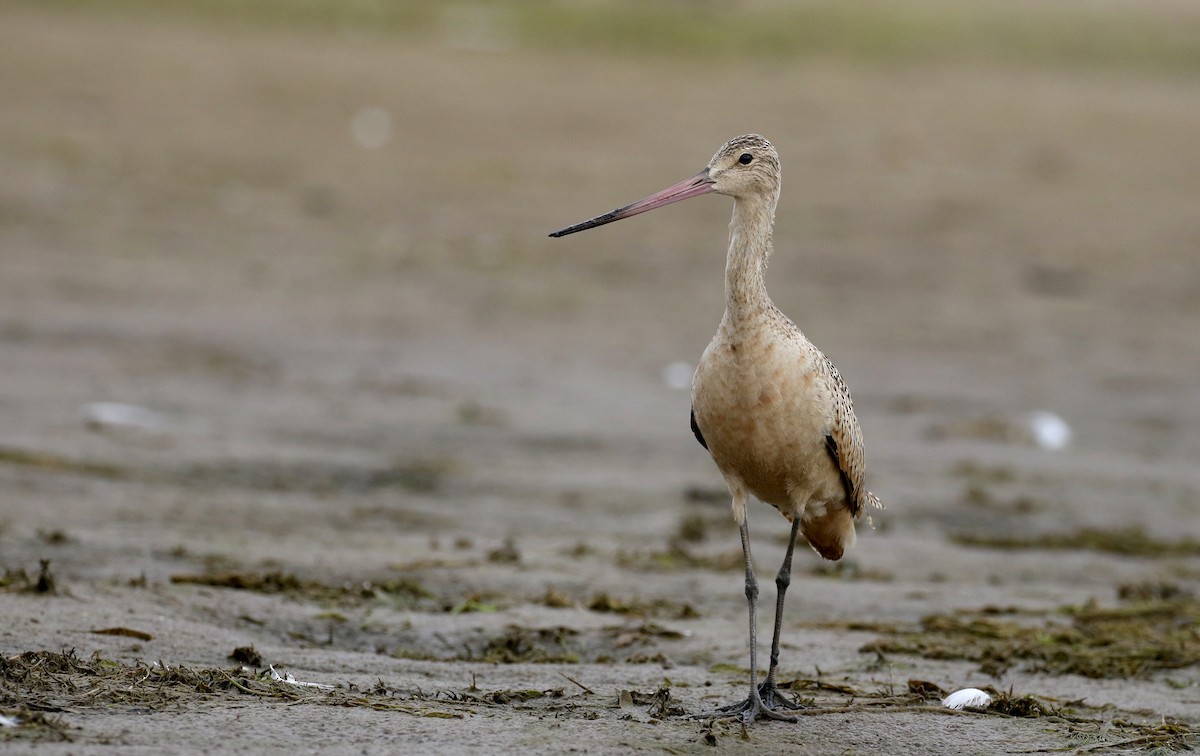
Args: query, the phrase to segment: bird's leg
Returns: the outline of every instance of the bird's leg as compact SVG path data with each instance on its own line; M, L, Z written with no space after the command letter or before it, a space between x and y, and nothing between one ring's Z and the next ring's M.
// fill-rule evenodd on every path
M758 699L757 678L757 600L759 592L757 582L752 563L748 531L748 521L745 517L740 527L740 534L745 566L745 594L748 602L749 616L750 666L750 683L751 689L750 700Z
M791 580L791 566L794 549L799 530L800 518L797 513L793 518L788 544L784 560L776 577L777 594L774 628L769 667L767 678L759 689L759 693L765 705L773 708L777 707L795 709L800 707L781 695L776 685L776 672L778 664L785 595Z
M750 693L746 700L738 704L721 708L719 713L739 715L745 723L749 723L760 717L793 722L799 721L794 717L783 715L774 709L780 705L779 696L771 695L772 701L766 703L762 698L757 680L757 607L758 587L752 564L747 520L743 513L740 531L745 567L745 593L748 601L750 646Z

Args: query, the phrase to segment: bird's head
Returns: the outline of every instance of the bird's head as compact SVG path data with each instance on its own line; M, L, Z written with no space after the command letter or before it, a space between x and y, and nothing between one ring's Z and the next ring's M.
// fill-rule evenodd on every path
M560 237L626 218L679 201L704 194L714 192L737 198L760 196L770 199L773 203L777 196L780 184L780 165L777 151L764 137L754 134L733 138L721 148L706 167L695 175L646 198L591 219L551 233L551 237Z
M713 191L727 196L742 197L758 194L770 196L777 192L780 184L780 163L778 154L773 146L764 138L756 134L749 134L731 139L713 156L706 169Z

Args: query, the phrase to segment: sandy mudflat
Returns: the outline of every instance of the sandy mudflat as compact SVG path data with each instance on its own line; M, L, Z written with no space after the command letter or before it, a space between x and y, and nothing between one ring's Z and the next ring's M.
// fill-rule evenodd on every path
M217 21L203 14L71 11L15 2L0 9L0 420L0 712L27 724L0 728L5 753L273 752L783 752L813 754L1115 752L1196 745L1200 716L1200 606L1200 165L1197 66L1143 66L688 56L462 41L455 16L429 34ZM869 449L869 486L889 504L840 566L800 553L784 626L781 679L811 705L798 723L738 728L685 717L744 696L748 660L738 541L718 474L687 428L688 396L663 378L672 363L694 364L719 320L728 200L711 196L565 240L546 232L638 198L695 172L728 136L761 131L783 154L784 186L768 283L774 299L838 365L852 389ZM786 522L756 503L750 517L768 626ZM910 680L953 689L993 685L1009 715L945 713ZM1033 443L1027 418L1038 410L1062 417L1073 436L1056 452ZM128 426L97 401L145 408ZM37 587L41 559L54 585Z

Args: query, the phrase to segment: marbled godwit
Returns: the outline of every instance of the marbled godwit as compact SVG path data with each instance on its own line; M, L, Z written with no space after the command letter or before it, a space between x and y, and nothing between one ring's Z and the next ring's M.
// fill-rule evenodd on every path
M710 191L735 198L726 268L726 310L716 334L703 354L693 377L691 427L699 443L709 451L731 492L733 515L739 526L745 565L745 591L749 605L750 693L745 701L719 710L750 722L759 717L796 721L780 711L798 707L782 695L776 685L783 608L797 535L801 534L823 558L836 561L855 540L855 523L867 505L883 506L864 486L865 458L861 432L846 385L836 368L768 298L763 275L771 251L774 216L780 192L780 160L774 147L760 135L745 135L727 142L700 173L640 201L550 234L555 238L619 220ZM761 687L757 681L757 584L752 565L746 506L750 494L775 507L792 524L786 555L776 578L777 598L769 671Z

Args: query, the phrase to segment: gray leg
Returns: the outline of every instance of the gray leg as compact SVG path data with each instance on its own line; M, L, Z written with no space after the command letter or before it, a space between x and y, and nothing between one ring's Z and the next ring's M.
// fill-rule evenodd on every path
M745 566L745 594L748 602L749 612L750 660L750 680L751 692L750 697L752 701L759 698L757 683L757 608L758 586L752 564L748 531L748 519L743 519L740 530Z
M794 549L798 534L800 521L798 514L793 520L788 544L784 560L776 578L777 593L776 610L774 621L774 629L769 670L765 686L769 689L775 688L775 676L778 663L782 623L785 595L791 579L791 566Z
M768 687L770 700L764 703L757 678L757 607L758 587L752 563L747 521L744 516L740 525L740 532L745 564L745 593L748 602L749 616L750 651L750 694L744 702L720 709L721 713L739 715L745 723L750 723L759 717L792 722L797 722L797 718L782 714L774 709L781 706L780 697L776 695L773 683ZM784 702L782 708L796 708Z

